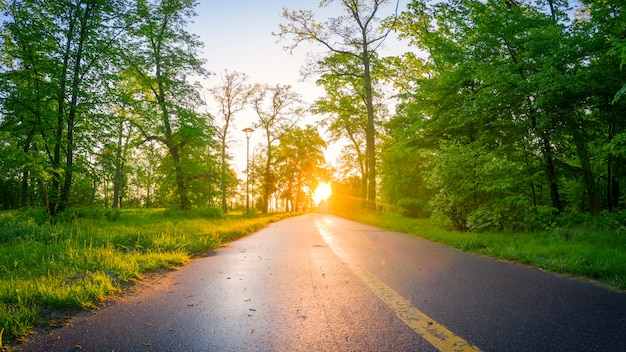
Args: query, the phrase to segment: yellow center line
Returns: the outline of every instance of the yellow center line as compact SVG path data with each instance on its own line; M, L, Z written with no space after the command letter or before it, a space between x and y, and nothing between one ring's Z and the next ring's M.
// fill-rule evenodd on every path
M392 309L398 318L432 345L442 352L476 352L481 350L472 345L416 308L405 298L365 269L354 262L351 257L340 248L334 240L332 235L318 223L317 227L321 235L338 257L352 269L364 282L376 296Z

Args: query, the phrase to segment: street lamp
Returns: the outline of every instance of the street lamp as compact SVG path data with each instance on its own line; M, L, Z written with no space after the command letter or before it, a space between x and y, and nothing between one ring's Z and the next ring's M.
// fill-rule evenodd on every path
M247 142L246 155L246 214L250 213L249 212L249 140L251 135L254 130L252 128L248 127L242 130L246 135Z

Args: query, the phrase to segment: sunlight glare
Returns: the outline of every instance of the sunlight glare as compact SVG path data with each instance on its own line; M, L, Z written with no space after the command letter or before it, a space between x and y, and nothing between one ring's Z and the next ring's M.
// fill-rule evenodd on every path
M315 190L312 196L313 199L316 205L318 205L323 201L328 200L328 198L332 195L332 191L331 186L327 183L320 183Z

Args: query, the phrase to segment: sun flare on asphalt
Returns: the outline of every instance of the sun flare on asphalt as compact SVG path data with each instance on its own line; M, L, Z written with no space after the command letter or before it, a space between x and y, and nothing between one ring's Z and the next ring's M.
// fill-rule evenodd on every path
M315 190L312 196L313 199L316 205L318 205L323 201L328 200L328 198L332 195L332 191L331 186L327 183L320 183Z

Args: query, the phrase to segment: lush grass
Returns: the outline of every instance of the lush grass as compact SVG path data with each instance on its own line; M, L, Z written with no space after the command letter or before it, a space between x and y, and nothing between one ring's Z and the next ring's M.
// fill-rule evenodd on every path
M156 210L105 211L91 210L74 211L51 221L41 211L26 211L0 212L0 332L0 347L3 341L13 341L27 335L35 325L45 323L46 314L51 311L81 309L92 307L100 300L119 291L121 284L142 278L142 274L164 268L177 268L189 262L192 257L204 255L221 244L249 234L291 214L277 214L269 216L251 217L232 215L221 217L213 211L202 210L190 213Z
M517 262L549 271L588 278L621 290L626 289L626 232L624 228L619 228L580 224L573 226L555 227L549 230L534 232L502 233L496 232L474 233L465 233L447 230L436 225L429 219L413 219L390 213L378 214L362 212L348 217L357 221L376 226L413 235L452 246L461 250Z

